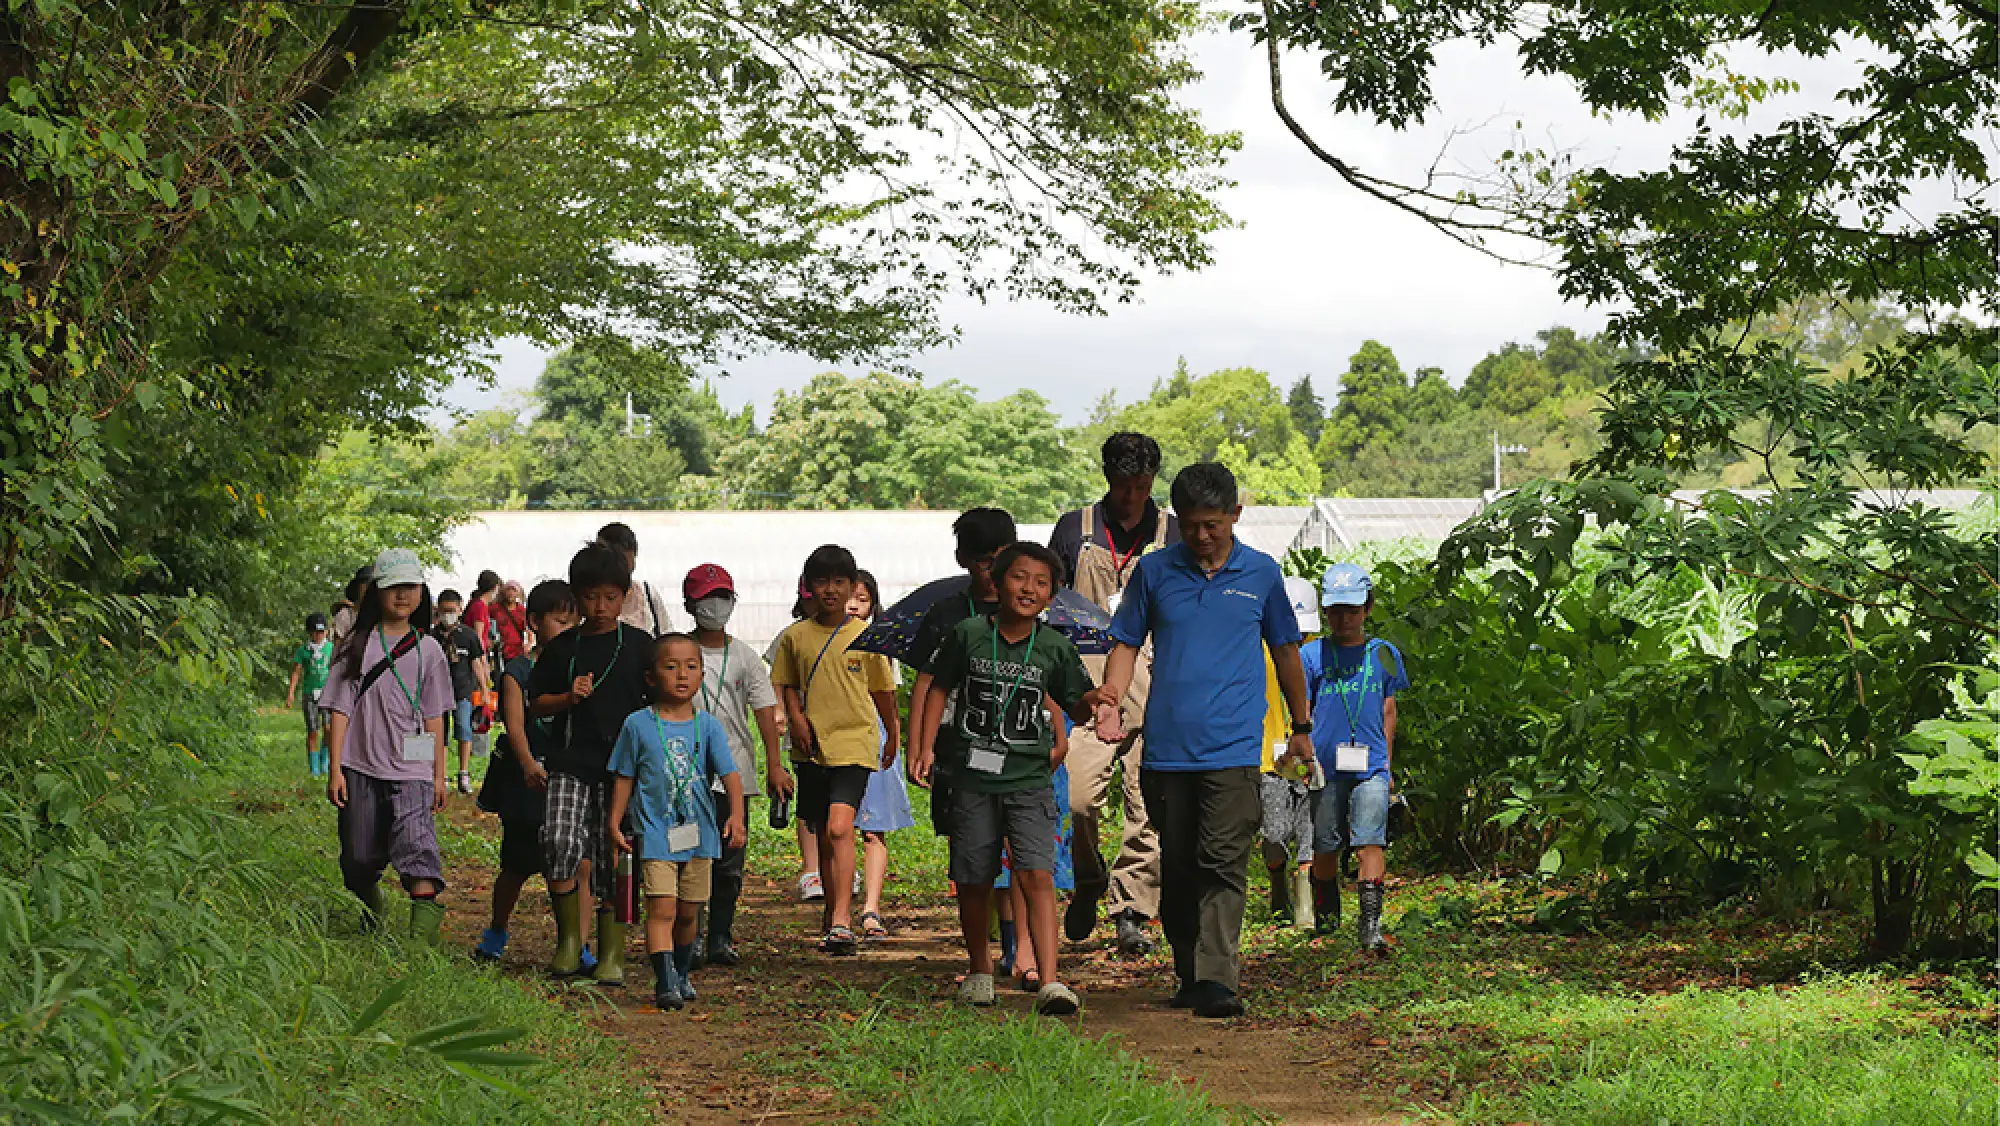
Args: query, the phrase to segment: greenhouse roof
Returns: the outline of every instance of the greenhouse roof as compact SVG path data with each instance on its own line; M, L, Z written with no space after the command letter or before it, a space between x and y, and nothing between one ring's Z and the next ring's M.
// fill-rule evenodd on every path
M1442 541L1462 522L1478 512L1482 504L1481 498L1323 498L1315 502L1290 547L1326 550L1351 549L1365 543L1407 539Z

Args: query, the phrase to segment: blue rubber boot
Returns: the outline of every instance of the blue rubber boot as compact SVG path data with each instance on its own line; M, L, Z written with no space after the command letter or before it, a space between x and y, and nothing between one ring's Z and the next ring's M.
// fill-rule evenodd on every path
M473 950L473 957L475 961L498 963L502 958L510 936L507 931L490 928L484 929L480 938Z

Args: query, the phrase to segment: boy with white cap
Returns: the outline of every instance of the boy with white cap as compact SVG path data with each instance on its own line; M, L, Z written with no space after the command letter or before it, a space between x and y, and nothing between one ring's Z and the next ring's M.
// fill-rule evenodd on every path
M1314 809L1314 852L1311 875L1318 933L1332 933L1340 922L1340 854L1343 848L1355 848L1359 859L1357 939L1363 950L1380 951L1386 946L1381 929L1388 819L1392 786L1390 764L1397 727L1396 693L1409 686L1402 657L1393 644L1366 635L1364 622L1373 602L1371 578L1365 569L1349 562L1331 566L1321 579L1320 600L1327 632L1315 643L1301 646L1301 658L1313 703L1314 753L1328 783L1318 793Z
M1266 714L1264 724L1264 751L1260 781L1262 856L1269 876L1271 917L1276 921L1289 914L1295 926L1310 930L1315 924L1309 869L1313 847L1313 800L1324 781L1307 761L1284 762L1288 731L1288 718L1273 658L1266 647ZM1284 579L1284 590L1303 638L1301 651L1320 630L1318 593L1310 579L1292 575Z

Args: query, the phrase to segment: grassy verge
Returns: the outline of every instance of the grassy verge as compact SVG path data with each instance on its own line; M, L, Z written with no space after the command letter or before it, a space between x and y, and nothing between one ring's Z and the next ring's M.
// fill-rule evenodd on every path
M1518 887L1450 888L1432 880L1392 897L1391 915L1444 898L1474 902L1491 921L1454 929L1418 929L1433 913L1413 914L1392 960L1361 958L1349 936L1314 944L1265 923L1252 928L1260 979L1276 987L1264 1011L1325 1028L1330 1042L1368 1059L1381 1084L1460 1122L1653 1123L1990 1123L1996 1119L1994 992L1990 974L1831 971L1860 941L1851 918L1817 917L1782 926L1749 914L1717 914L1682 923L1572 935L1533 932L1507 909L1522 897Z
M855 1117L892 1126L971 1126L975 1124L1034 1123L1038 1126L1094 1126L1111 1123L1163 1126L1214 1126L1255 1121L1243 1113L1214 1106L1200 1091L1156 1078L1145 1065L1106 1042L1079 1037L1056 1021L966 1010L949 1004L855 997L849 1002L862 1015L829 1022L821 1049L810 1059L773 1060L772 1068L829 1082L854 1102Z
M0 977L0 1121L480 1122L639 1119L650 1113L640 1091L562 1079L567 1068L616 1075L628 1071L622 1055L567 1014L456 958L405 946L393 933L363 937L333 861L333 822L319 790L302 777L295 716L252 716L251 701L227 687L191 687L174 668L142 668L105 658L80 659L59 677L0 684L7 742L0 746L0 958L17 971ZM532 1053L544 1061L523 1066L511 1053Z

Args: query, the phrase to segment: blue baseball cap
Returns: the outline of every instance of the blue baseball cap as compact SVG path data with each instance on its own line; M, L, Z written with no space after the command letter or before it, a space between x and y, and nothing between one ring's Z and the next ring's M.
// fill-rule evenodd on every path
M1321 578L1321 606L1364 606L1369 601L1372 585L1370 577L1365 569L1353 563L1341 563L1330 566Z

